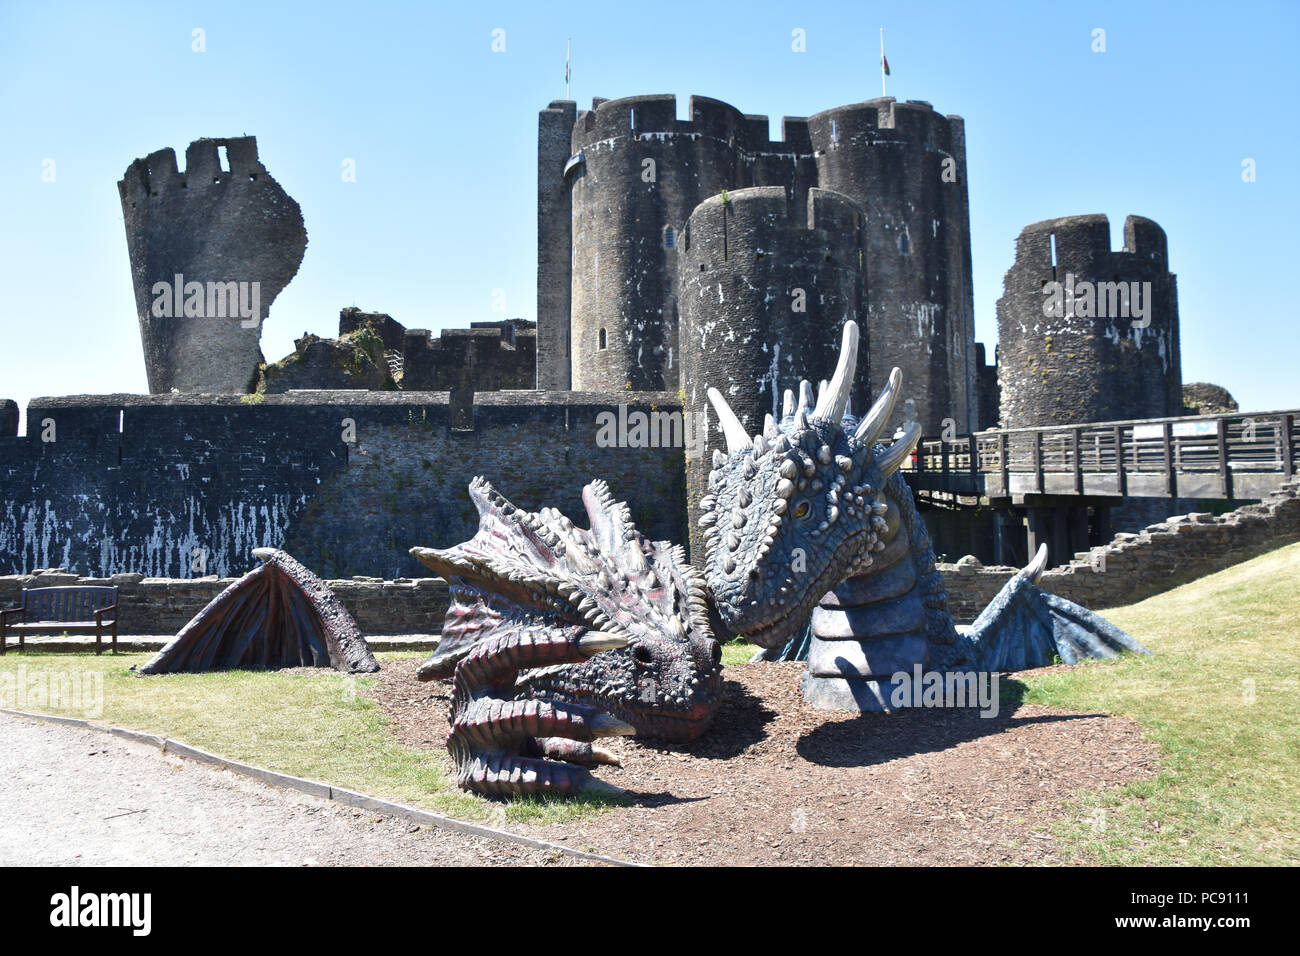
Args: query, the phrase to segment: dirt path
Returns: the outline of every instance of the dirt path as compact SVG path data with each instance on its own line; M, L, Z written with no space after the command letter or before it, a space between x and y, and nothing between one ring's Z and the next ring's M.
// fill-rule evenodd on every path
M1142 739L1140 727L1130 719L1007 703L994 718L983 718L975 711L911 710L893 716L815 711L804 702L797 685L803 664L755 664L725 669L725 702L709 734L692 745L672 750L624 738L602 742L622 756L624 768L600 768L599 777L636 794L631 803L574 823L510 829L622 858L670 864L756 864L905 865L1051 863L1061 858L1048 831L1074 793L1153 776L1159 767L1158 748ZM414 660L387 662L371 691L394 721L397 736L411 746L440 750L445 739L449 689L447 682L417 683Z
M336 865L399 866L572 864L568 857L553 859L551 853L413 825L408 822L279 789L98 732L0 715L0 806L6 808L0 827L0 865Z

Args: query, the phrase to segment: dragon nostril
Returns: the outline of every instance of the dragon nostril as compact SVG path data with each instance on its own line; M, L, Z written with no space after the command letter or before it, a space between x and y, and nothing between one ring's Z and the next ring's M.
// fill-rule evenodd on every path
M653 663L653 656L650 650L643 644L639 643L632 648L632 655L637 662L644 665L648 665Z

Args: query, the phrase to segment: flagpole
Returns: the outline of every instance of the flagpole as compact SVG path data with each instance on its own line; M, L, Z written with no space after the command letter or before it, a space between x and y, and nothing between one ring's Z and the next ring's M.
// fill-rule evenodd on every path
M571 100L571 38L569 38L566 44L566 100Z
M882 97L887 96L886 87L885 59L883 33L883 26L880 30L881 67L882 91Z

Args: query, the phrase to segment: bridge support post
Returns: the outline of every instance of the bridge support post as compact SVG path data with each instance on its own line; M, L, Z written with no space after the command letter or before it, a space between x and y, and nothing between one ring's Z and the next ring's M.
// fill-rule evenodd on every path
M1090 546L1090 540L1087 504L1069 508L1069 515L1070 528L1069 545L1070 553L1066 560L1072 559L1075 553L1088 550Z
M1094 537L1089 541L1090 545L1101 545L1108 544L1113 538L1113 534L1110 511L1110 506L1099 504L1095 508Z
M1041 508L1029 508L1027 516L1027 554L1031 555L1036 554L1038 549L1049 537L1046 510Z

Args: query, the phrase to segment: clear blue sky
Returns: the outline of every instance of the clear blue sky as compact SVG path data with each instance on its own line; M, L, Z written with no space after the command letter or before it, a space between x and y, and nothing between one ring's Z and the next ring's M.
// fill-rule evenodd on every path
M275 303L261 344L270 361L285 355L301 333L336 334L338 310L347 304L387 312L409 327L457 327L492 318L492 290L505 290L507 315L535 318L536 112L562 97L565 39L573 37L573 99L675 92L682 117L692 92L720 98L749 113L801 115L879 95L878 28L885 27L891 94L966 117L978 339L996 342L995 303L1021 227L1047 217L1100 212L1109 215L1116 249L1127 213L1152 217L1165 228L1179 283L1184 381L1216 381L1252 410L1300 406L1293 285L1300 211L1297 183L1300 8L1295 2L913 3L668 2L419 4L377 3L35 3L0 0L0 394L25 404L32 396L146 390L116 181L135 157L205 136L257 135L263 163L303 208L310 241L299 273ZM1242 183L1242 159L1256 160L1257 182ZM193 28L205 30L206 53L191 52ZM491 52L493 29L505 29L505 53ZM341 181L345 158L356 160L357 182ZM806 32L806 53L790 49L795 28ZM55 160L55 182L41 181L45 159ZM1091 50L1097 27L1105 30L1106 52Z

